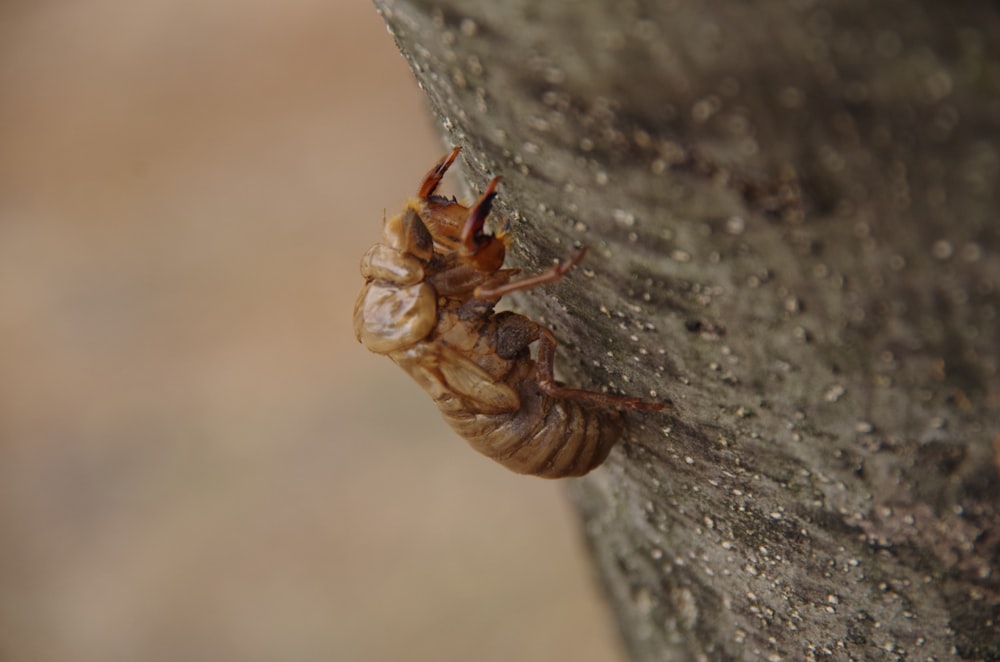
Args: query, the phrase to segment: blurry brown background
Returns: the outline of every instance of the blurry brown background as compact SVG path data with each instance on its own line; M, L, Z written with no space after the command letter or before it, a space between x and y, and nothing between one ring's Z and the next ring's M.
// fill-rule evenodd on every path
M0 4L0 660L610 660L619 654L560 484L515 476L473 453L441 423L432 404L388 360L368 354L354 340L349 315L360 284L358 259L378 235L383 210L396 210L441 152L411 75L368 2L225 0L49 0Z

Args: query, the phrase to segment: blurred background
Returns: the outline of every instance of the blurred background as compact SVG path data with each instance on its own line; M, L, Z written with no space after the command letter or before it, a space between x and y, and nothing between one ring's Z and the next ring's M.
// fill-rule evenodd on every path
M474 453L441 422L432 403L389 360L366 353L352 337L351 310L360 285L358 259L378 235L383 212L397 210L442 151L410 73L368 2L228 0L40 0L0 5L0 659L37 661L198 660L615 660L621 655L560 484L516 476Z

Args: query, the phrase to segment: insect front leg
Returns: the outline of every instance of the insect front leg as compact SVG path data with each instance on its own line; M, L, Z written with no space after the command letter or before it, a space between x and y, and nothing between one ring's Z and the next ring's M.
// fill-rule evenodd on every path
M502 178L494 177L490 182L470 209L462 228L460 236L459 253L462 261L484 272L491 272L501 268L505 259L506 243L503 229L496 236L488 234L484 231L485 222L491 211L494 198L497 194L496 187Z
M539 326L539 343L536 361L538 370L539 386L544 393L556 399L573 400L599 407L623 410L660 411L667 407L665 403L648 402L638 398L609 395L581 389L566 388L557 384L554 377L553 366L557 341L552 331L545 327Z
M486 235L483 230L485 222L491 211L493 201L497 194L496 188L501 179L500 177L493 177L472 207L462 230L461 239L464 251L473 256L494 238L490 235Z
M418 193L418 197L425 202L433 195L447 171L453 163L461 150L461 147L455 147L450 153L441 158L437 164L426 174Z

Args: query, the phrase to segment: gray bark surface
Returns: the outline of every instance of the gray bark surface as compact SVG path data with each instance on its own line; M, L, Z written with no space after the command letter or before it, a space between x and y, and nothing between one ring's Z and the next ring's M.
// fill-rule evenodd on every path
M515 298L516 306L553 327L561 342L559 367L567 383L672 400L663 415L637 415L605 468L571 484L588 540L632 659L1000 659L1000 414L998 307L1000 280L1000 13L995 2L862 2L858 0L497 2L375 0L378 8L414 71L449 143L463 145L464 170L477 191L494 173L505 177L496 208L512 222L511 264L537 272L581 242L592 249L583 263L557 286Z

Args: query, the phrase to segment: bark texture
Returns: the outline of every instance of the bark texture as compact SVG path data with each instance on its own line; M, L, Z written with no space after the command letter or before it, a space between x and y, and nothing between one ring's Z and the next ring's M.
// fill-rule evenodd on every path
M1000 335L997 330L1000 280L1000 13L995 2L817 0L500 2L376 0L376 4L427 95L448 144L463 144L466 174L475 189L495 173L505 177L497 208L512 220L512 263L536 272L580 242L592 248L584 263L558 286L516 299L518 307L553 327L562 341L560 366L567 382L672 400L668 414L633 416L627 438L602 469L572 484L587 536L633 659L1000 659L1000 465Z

